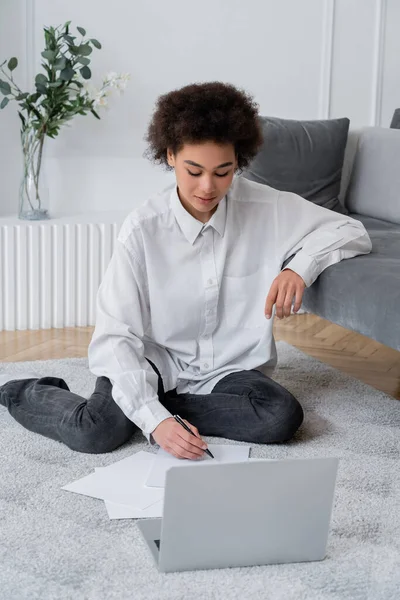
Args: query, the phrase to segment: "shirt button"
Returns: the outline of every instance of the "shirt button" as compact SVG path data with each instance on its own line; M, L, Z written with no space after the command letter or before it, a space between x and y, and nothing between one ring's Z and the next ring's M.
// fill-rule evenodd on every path
M209 364L208 363L204 363L203 367L204 365L204 368L208 369L206 368L209 368Z
M209 335L204 335L204 340L208 340L209 339Z
M209 278L211 279L208 279L208 284L211 285L213 284L213 279Z

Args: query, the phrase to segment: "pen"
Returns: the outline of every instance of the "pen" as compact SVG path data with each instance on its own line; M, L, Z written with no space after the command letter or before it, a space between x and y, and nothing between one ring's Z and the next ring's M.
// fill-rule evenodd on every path
M178 415L174 415L174 419L187 431L196 437L194 433L186 424ZM213 454L207 449L203 450L212 458L214 458Z

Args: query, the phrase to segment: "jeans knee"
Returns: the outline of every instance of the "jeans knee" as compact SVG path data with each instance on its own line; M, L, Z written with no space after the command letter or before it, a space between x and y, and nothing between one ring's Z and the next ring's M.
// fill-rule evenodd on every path
M269 416L264 422L256 427L254 433L254 442L259 443L276 443L289 441L294 435L301 425L304 419L304 413L302 407L295 397L291 393L287 391L282 400L282 410L274 417Z
M68 442L68 447L72 450L83 453L96 454L101 454L110 452L114 450L123 443L115 443L115 439L108 438L104 438L100 436L94 436L87 433L83 433L78 437Z
M131 436L134 431L129 431L127 427L106 427L102 426L95 426L86 430L77 431L74 437L69 437L67 444L70 449L79 452L93 454L101 454L111 452L125 443Z

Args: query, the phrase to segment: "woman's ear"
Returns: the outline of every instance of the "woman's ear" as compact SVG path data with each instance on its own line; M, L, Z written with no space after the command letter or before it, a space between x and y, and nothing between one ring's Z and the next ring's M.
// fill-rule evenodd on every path
M171 150L171 149L168 148L167 151L167 161L169 166L174 167L175 165L175 159L173 154Z

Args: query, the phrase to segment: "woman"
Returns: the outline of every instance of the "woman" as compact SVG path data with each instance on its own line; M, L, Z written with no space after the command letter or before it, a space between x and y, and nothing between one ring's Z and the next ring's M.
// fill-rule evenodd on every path
M360 222L312 204L293 193L281 192L234 175L249 164L262 143L256 104L247 93L224 83L193 84L159 97L148 131L149 158L175 171L176 183L132 211L122 224L111 260L98 291L96 325L88 352L90 370L98 377L93 395L87 400L70 392L64 380L53 377L0 380L0 401L21 425L61 442L80 452L109 452L127 441L139 426L151 443L156 443L176 457L192 459L201 458L207 446L201 436L208 435L256 443L275 443L290 440L303 421L303 408L292 394L270 378L277 361L272 329L273 311L279 319L289 315L294 301L294 312L300 308L303 292L328 265L370 251L372 243ZM196 435L189 434L172 416L179 413ZM282 270L283 263L294 254L292 261Z

